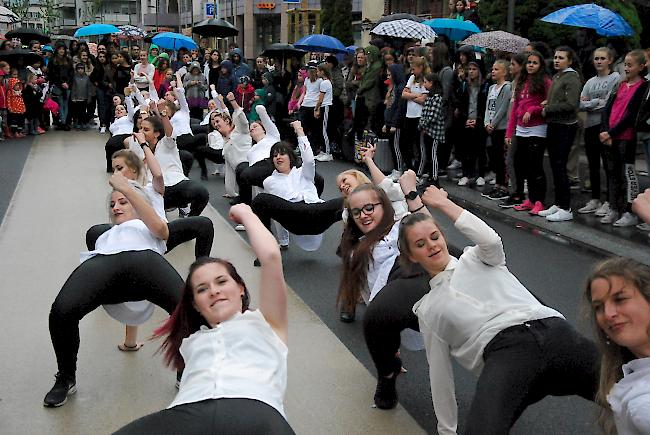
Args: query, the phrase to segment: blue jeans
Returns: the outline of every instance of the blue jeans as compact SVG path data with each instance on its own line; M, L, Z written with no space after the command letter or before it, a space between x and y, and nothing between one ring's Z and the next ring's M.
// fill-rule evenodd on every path
M60 124L64 125L67 123L68 113L68 108L70 92L69 90L61 89L60 87L61 95L55 97L59 106L59 120Z

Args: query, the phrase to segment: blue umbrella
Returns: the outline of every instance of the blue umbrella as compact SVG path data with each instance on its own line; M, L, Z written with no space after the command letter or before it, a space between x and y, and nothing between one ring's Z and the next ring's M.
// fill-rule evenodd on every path
M454 19L442 18L438 18L429 20L422 23L431 27L439 35L445 35L452 41L458 41L466 39L468 36L481 32L477 25L470 21L463 21Z
M346 47L346 51L350 54L354 54L358 47L354 45L349 45L351 46Z
M179 48L194 49L199 47L196 42L189 37L178 33L168 32L164 32L158 34L152 38L152 42L162 48L174 50L178 50Z
M74 37L83 37L99 35L111 34L120 33L120 29L115 26L111 24L93 24L80 28L75 32Z
M545 22L595 29L597 33L603 36L633 36L633 30L626 20L616 13L606 8L593 4L583 4L560 9L540 19Z
M294 47L308 51L313 52L340 53L346 53L347 51L345 46L337 39L331 36L320 34L315 34L311 35L308 35L300 39L294 43Z

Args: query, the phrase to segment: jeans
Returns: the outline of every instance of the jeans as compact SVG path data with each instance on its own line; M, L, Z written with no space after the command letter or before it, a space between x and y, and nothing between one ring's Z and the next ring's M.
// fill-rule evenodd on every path
M97 87L97 111L100 123L100 127L107 127L110 123L109 103L108 102L109 98L110 98L106 90L101 89Z
M547 140L549 157L553 174L554 187L555 191L555 205L564 210L570 210L570 186L567 171L567 163L577 130L577 123L568 125L564 124L549 123L547 131Z
M57 102L59 105L59 123L62 125L66 125L68 120L68 108L70 93L70 91L65 89L59 88L61 95L55 97Z
M58 372L74 378L80 339L79 334L79 323L82 318L103 304L113 304L131 301L147 300L159 306L171 314L180 300L183 280L172 266L160 255L150 250L123 252L111 255L98 255L85 261L74 270L63 286L52 305L49 317L49 328L52 342L57 360Z
M209 193L203 185L193 180L184 180L172 186L165 186L164 199L165 208L184 207L190 204L190 216L199 216L207 204L209 199Z
M527 407L550 395L560 396L571 395L578 395L588 400L594 400L598 385L600 355L594 343L579 334L564 319L553 317L529 322L507 328L498 333L486 346L483 353L484 366L480 375L464 433L466 434L495 435L507 434L514 423Z
M195 239L195 259L210 255L214 237L214 226L209 218L202 216L189 216L182 219L176 219L168 223L169 235L166 244L167 249L166 254L182 243ZM101 235L113 226L110 224L99 224L91 227L86 233L86 246L89 251L95 250L96 241Z
M118 430L114 435L170 435L175 434L196 435L237 435L241 434L252 435L293 435L294 432L288 423L276 409L267 404L257 400L238 398L219 398L184 404L169 409L165 409L138 419Z

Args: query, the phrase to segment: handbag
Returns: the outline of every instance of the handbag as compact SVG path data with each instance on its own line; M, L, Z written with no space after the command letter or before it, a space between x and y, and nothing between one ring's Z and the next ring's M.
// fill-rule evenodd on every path
M59 111L59 104L53 100L53 99L48 96L45 100L43 104L43 108L46 110L51 112L56 115Z
M394 160L390 148L390 140L386 138L376 140L376 147L374 159L375 163L380 170L386 174L392 172L395 168Z

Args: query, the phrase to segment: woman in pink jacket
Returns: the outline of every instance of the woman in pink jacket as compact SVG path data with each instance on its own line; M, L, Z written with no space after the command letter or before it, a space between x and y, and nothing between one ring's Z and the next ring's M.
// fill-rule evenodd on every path
M514 158L514 167L517 179L528 181L528 199L524 199L524 192L515 192L514 198L519 198L520 204L513 206L517 211L529 211L534 216L544 209L544 198L546 190L546 179L543 167L543 161L546 144L546 135L547 125L542 116L542 103L546 98L551 85L551 81L545 72L543 56L539 52L533 51L528 56L525 69L522 70L521 75L514 90L514 100L506 132L506 142L509 147L513 136L516 136L517 148Z

